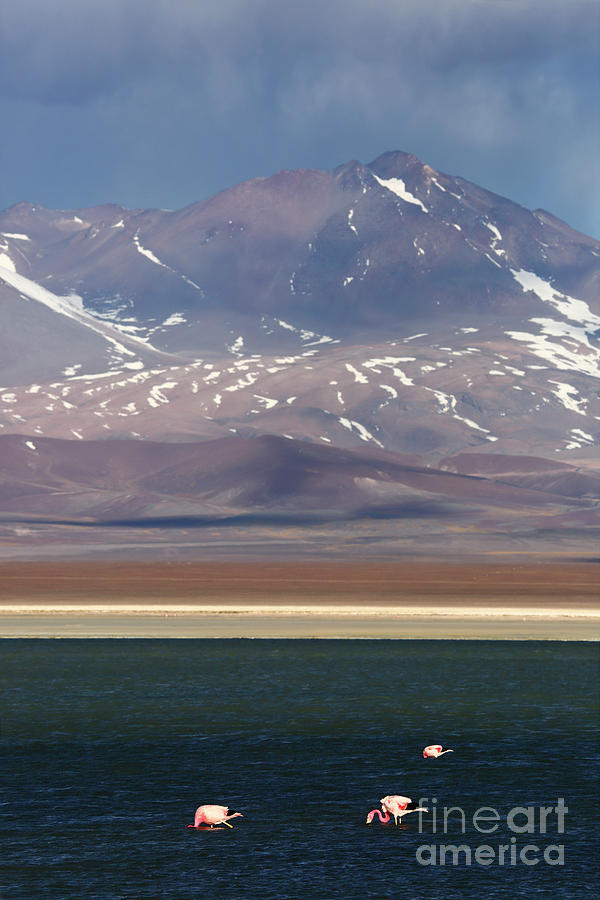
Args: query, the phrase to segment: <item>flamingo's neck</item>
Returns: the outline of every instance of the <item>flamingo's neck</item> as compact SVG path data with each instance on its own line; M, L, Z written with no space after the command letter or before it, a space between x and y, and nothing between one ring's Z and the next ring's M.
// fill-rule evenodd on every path
M375 811L379 817L381 823L384 824L388 823L390 820L390 815L388 811L386 809L385 814L384 816L381 811L382 810L376 809Z

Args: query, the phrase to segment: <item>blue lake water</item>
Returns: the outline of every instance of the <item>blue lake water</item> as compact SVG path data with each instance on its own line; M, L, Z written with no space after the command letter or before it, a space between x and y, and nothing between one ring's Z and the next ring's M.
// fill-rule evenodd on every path
M4 780L1 813L0 897L33 898L198 898L217 895L232 898L503 898L527 897L580 898L599 894L595 871L598 848L598 644L569 642L248 640L5 640L0 643L3 696L2 733ZM409 815L402 827L366 826L366 814L389 792L425 799L437 817ZM204 834L186 830L198 805L209 801L229 805L245 813L233 828ZM506 820L514 806L555 808L561 796L568 808L561 834L556 813L547 813L547 832L515 833ZM464 845L473 853L470 867L462 850L457 863L439 864L440 844ZM485 821L486 835L475 828L472 815L482 806L496 809L500 821ZM439 742L456 750L437 760L423 760L422 747ZM465 834L458 810L448 816L448 834L443 833L443 807L460 807L465 813ZM481 844L492 848L492 862L485 866L474 858ZM540 861L528 866L518 855L529 844L528 858ZM543 851L553 860L564 858L564 865L549 865ZM526 825L523 813L512 824Z

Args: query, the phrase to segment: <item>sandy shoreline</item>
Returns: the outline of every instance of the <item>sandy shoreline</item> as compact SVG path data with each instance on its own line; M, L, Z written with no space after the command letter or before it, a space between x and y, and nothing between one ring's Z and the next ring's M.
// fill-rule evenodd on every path
M458 608L454 606L396 606L299 605L239 605L234 603L227 605L215 605L205 604L201 606L165 604L155 606L113 603L109 605L100 604L43 606L31 604L2 606L0 615L40 615L63 616L67 615L110 616L117 619L121 615L159 616L178 615L210 617L217 616L258 617L262 616L281 617L346 618L350 617L399 619L416 617L425 618L467 618L566 619L583 619L600 624L600 613L583 608L506 607L473 606Z
M178 565L158 564L0 564L0 637L64 637L399 638L600 640L600 608L597 564L554 565L441 564L435 561L429 563L271 563Z
M415 616L390 619L383 616L277 616L243 616L224 614L211 616L167 615L62 615L3 615L0 620L0 637L7 639L14 638L157 638L180 639L210 638L233 639L372 639L517 640L596 641L600 639L600 627L590 627L590 620L575 618L529 618L507 617Z
M407 607L313 606L214 606L166 605L152 607L127 604L41 607L28 604L20 606L4 606L0 615L0 638L242 638L435 639L554 640L600 640L600 614L583 609L474 607L463 609L452 607Z

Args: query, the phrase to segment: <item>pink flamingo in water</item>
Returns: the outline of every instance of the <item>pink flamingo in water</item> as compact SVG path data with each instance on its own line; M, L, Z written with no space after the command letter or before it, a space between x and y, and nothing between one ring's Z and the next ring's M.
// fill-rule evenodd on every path
M379 816L379 820L382 825L387 825L391 820L390 814L386 811L384 815L380 809L377 808L370 811L367 815L366 824L371 824L375 816Z
M394 822L397 826L399 821L406 814L413 812L428 812L427 808L417 806L410 798L399 795L388 795L380 800L382 807L383 814L379 809L375 809L369 812L366 820L366 824L371 824L375 816L378 816L381 824L389 824L391 817L394 817Z
M206 825L212 828L216 825L225 825L230 828L234 828L227 820L236 817L243 817L243 814L226 806L210 804L206 804L198 807L196 811L193 825L188 825L187 828L198 829Z
M442 745L429 745L423 749L423 758L437 758L442 755L449 752L455 752L451 749L443 750Z

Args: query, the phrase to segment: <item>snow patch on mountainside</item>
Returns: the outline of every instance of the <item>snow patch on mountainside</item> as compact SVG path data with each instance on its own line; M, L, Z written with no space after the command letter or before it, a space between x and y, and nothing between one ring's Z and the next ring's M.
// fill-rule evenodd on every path
M576 388L568 384L551 380L549 383L556 385L557 389L551 391L560 401L566 409L581 415L586 416L587 414L584 408L588 402L587 398L576 399L579 392Z
M169 404L169 399L163 392L166 390L170 390L177 386L178 382L174 381L168 381L158 385L156 385L151 388L150 393L147 399L148 404L153 407L157 407L161 404Z
M338 420L343 427L351 431L355 431L358 435L360 439L366 442L373 442L383 449L383 445L360 423L354 420L350 420L344 417L339 417Z
M503 240L502 235L498 228L487 220L484 220L483 223L492 233L494 237L492 241L492 250L499 256L505 256L505 250L497 247L497 244Z
M100 321L84 310L82 298L74 293L67 296L58 296L41 285L0 265L0 279L16 289L27 300L33 300L46 306L58 314L63 315L94 331L114 346L118 353L131 357L135 357L135 353L116 338L113 332L119 332L111 323ZM130 336L127 340L138 344L145 349L156 350L150 343L134 336Z
M567 323L551 319L533 318L531 322L540 326L541 334L527 332L507 331L506 335L518 341L525 342L531 352L560 370L570 370L597 378L600 378L600 351L591 345L585 328L571 325Z
M256 394L252 396L259 401L267 410L272 408L277 405L279 401L275 399Z
M157 258L153 252L143 247L140 243L139 238L137 232L133 238L135 246L139 253L154 263L164 268L169 268Z
M168 327L180 324L185 324L187 321L182 313L178 312L171 314L168 318L164 320L161 327Z
M67 297L59 297L44 287L6 267L0 266L0 278L15 288L28 299L32 299L45 305L57 312L72 318L79 319L75 312L83 313L83 301L78 295L72 294Z
M353 366L349 363L345 363L345 367L354 377L355 383L369 384L368 379Z
M434 394L440 407L438 412L442 414L449 414L455 419L464 423L470 428L483 433L488 441L498 441L497 437L491 435L490 430L483 427L477 423L470 419L459 415L456 411L457 399L454 395L445 393L445 392L427 387L423 388Z
M405 202L419 206L425 213L429 212L428 208L417 197L407 190L406 186L403 180L399 178L381 179L376 174L372 174L378 183L389 190Z
M162 262L152 251L145 248L140 243L137 231L133 239L135 246L139 253L155 264L171 272L202 293L203 293L202 288L195 282L185 275L177 271L170 266Z
M564 294L552 286L552 284L534 273L522 269L518 271L511 269L512 275L521 286L524 292L533 291L539 298L555 307L559 312L571 321L575 321L589 328L596 328L600 326L600 316L593 313L585 301Z
M358 232L355 225L354 225L352 221L354 213L354 209L353 208L349 210L347 221L349 227L358 237Z
M397 367L397 363L402 362L412 362L416 361L415 357L386 357L382 358L376 358L364 361L362 365L367 368L371 369L379 374L381 373L381 367L390 368L393 374L400 382L406 386L410 386L414 385L414 381L401 370Z
M238 355L238 356L242 354L242 349L244 345L244 338L240 335L228 346L228 350L234 355Z
M297 327L281 319L274 319L275 323L283 329L299 335L301 340L307 346L313 346L318 344L333 343L339 343L339 340L326 335L321 335L315 332Z

